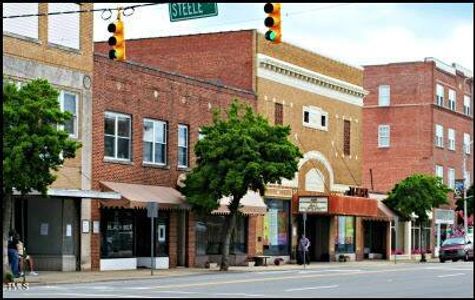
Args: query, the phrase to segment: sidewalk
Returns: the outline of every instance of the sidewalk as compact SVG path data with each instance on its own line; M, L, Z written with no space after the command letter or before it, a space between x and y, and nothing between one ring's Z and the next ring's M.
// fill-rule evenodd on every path
M39 271L39 276L26 276L26 282L32 285L48 285L70 283L82 283L108 281L138 279L160 278L178 276L188 276L215 273L220 272L219 267L215 269L195 268L174 268L166 270L154 270L154 274L152 278L150 269L127 270L111 271L83 271L71 272L49 271ZM419 264L419 260L398 260L396 264L393 261L383 260L368 261L348 262L343 263L335 262L314 262L306 266L306 269L331 268L340 268L350 266L354 267L373 266L382 266L405 264ZM230 266L229 272L255 272L276 271L303 270L303 265L287 264L277 266L272 263L267 266L256 266L252 267L240 266ZM437 259L428 258L427 263L439 262ZM16 282L22 282L23 278L16 278Z

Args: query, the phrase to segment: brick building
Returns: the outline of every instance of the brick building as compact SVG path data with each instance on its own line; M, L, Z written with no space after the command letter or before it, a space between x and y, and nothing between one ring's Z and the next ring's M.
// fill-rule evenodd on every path
M90 220L90 198L113 198L119 196L114 193L102 193L91 189L91 128L92 92L91 87L93 66L92 57L93 44L92 37L93 17L91 13L62 15L36 16L3 20L3 73L6 78L21 85L32 79L41 78L45 79L60 92L59 101L62 109L71 112L74 117L63 126L70 133L70 137L81 142L82 146L77 152L75 159L68 159L56 174L58 179L48 188L48 199L33 193L27 197L16 197L13 218L13 226L25 241L28 252L35 258L35 265L38 270L55 270L72 271L82 269L90 269L90 232L80 231L80 220ZM4 3L3 8L3 16L92 9L93 3Z
M92 217L99 227L92 240L92 270L134 269L141 266L150 267L150 220L145 209L149 202L157 202L159 209L158 221L153 225L156 229L155 268L166 268L180 266L204 266L206 262L218 262L219 243L222 215L227 213L226 208L221 207L208 216L202 216L192 213L178 190L183 175L195 165L194 147L200 136L200 126L212 123L212 108L228 108L233 99L239 99L256 108L256 95L251 91L162 70L156 67L134 62L133 57L126 62L116 62L97 52L94 57L94 79L93 129L92 171L93 187L105 191L114 191L121 194L121 200L93 200ZM255 253L255 222L259 213L265 213L265 207L260 197L251 193L246 197L249 201L242 210L245 216L239 218L230 258L232 264L241 264ZM205 252L207 248L214 249L209 253Z
M471 185L473 175L473 122L472 73L456 64L448 65L436 59L426 58L425 61L365 66L364 75L364 88L370 92L364 101L363 120L363 185L374 192L388 193L397 182L415 173L423 173L440 176L449 187L454 188L456 179L463 179L463 155L467 158L466 168L467 186ZM421 247L420 229L411 227L411 221L400 225L400 247L406 255ZM423 230L427 249L433 249L436 243L433 218L432 226L428 224ZM451 193L449 206L444 208L454 209L454 199ZM447 225L442 223L442 235ZM463 147L467 144L471 145L463 152Z
M389 238L389 215L377 200L359 197L347 197L343 195L351 187L362 185L362 135L363 79L362 67L357 67L284 43L278 45L270 44L254 30L238 31L127 40L127 55L128 59L159 68L205 79L257 93L257 111L274 124L290 125L292 130L290 139L300 147L304 157L299 163L299 169L293 180L283 180L282 185L269 185L266 191L265 200L269 210L266 216L257 218L256 253L283 258L287 260L295 258L298 234L302 232L302 212L298 210L300 197L312 202L322 201L324 212L312 212L308 225L312 247L312 260L335 260L338 255L345 253L353 259L363 259L365 248L370 248L387 257ZM108 51L107 43L96 43L96 50L103 53ZM374 227L379 245L373 244L369 237ZM350 210L349 200L353 205Z

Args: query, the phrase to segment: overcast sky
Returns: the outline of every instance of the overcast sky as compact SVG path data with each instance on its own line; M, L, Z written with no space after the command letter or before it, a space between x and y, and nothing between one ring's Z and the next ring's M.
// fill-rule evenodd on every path
M427 57L435 57L449 64L455 62L473 71L473 3L418 3L389 3L385 4L353 3L282 3L282 25L283 41L297 45L308 50L332 57L354 65L361 65L408 61L420 61ZM266 15L263 9L264 3L218 3L218 16L170 23L168 4L161 4L137 8L132 16L124 18L126 38L135 38L179 35L246 29L256 29L263 34L266 30L263 21ZM94 16L94 41L107 40L110 35L106 28L110 21L103 20L99 11ZM96 3L95 8L111 8L130 5L130 3Z

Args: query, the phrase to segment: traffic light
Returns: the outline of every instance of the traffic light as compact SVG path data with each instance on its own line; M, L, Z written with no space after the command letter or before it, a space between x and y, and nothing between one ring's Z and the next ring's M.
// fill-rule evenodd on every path
M265 33L265 38L269 41L277 44L281 42L281 35L282 37L281 28L281 3L266 3L264 7L264 11L268 14L264 22L265 26L270 29Z
M109 59L115 59L119 61L123 61L126 59L125 52L125 45L124 26L123 21L119 18L115 22L108 24L108 31L114 34L109 38L108 43L112 48L109 52Z

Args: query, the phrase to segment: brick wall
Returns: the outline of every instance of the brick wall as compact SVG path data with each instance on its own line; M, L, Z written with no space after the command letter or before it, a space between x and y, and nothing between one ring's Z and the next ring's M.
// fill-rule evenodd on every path
M186 266L189 267L195 267L196 247L196 240L195 217L193 213L189 213L188 216L187 226L186 233L187 231L186 242Z
M257 234L256 236L257 228L257 220L258 216L252 215L251 214L248 218L248 224L247 247L248 257L252 257L256 255L257 239Z
M169 259L169 268L173 268L177 266L177 243L178 239L177 232L177 228L178 222L177 224L178 215L177 211L173 211L168 215L170 216L169 223L169 253L168 251Z

